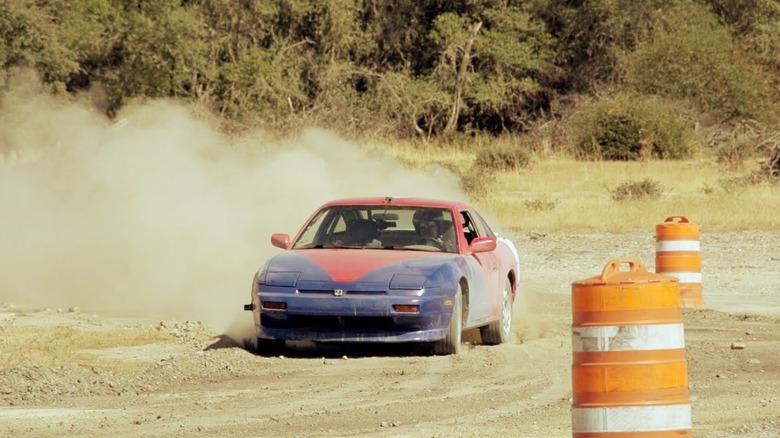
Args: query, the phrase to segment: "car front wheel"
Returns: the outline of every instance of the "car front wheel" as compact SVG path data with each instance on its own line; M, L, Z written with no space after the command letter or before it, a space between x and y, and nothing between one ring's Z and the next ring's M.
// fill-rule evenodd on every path
M507 277L503 291L501 313L499 319L486 326L480 327L480 333L484 344L491 345L495 345L505 343L511 341L511 330L513 306L512 291L512 286L510 281Z
M444 339L437 341L433 344L433 354L440 355L459 354L461 350L462 336L462 293L459 285L454 298L454 301L451 317L446 337Z

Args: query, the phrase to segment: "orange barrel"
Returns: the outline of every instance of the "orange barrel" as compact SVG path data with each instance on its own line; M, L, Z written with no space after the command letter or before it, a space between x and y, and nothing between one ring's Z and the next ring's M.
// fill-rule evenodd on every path
M700 309L705 308L702 297L702 281L699 230L697 225L689 222L688 218L681 216L668 217L663 223L656 225L656 255L655 260L657 273L674 277L679 280L683 307Z
M573 398L572 405L572 429L574 438L637 437L692 437L691 411L684 343L684 331L678 279L649 272L643 264L633 259L617 259L607 263L601 275L572 283L572 340L573 354L572 377Z

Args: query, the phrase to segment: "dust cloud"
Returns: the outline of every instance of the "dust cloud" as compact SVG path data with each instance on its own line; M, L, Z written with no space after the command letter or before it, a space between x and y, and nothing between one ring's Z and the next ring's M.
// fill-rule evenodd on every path
M81 311L107 315L200 321L237 339L251 332L252 316L241 307L249 301L252 276L267 258L279 252L269 244L271 232L294 232L319 204L339 196L404 195L463 198L456 176L440 168L416 172L319 128L308 129L297 138L271 142L262 132L241 141L231 140L187 108L166 101L127 106L112 122L85 104L59 101L42 92L36 81L15 80L0 95L0 295L0 304L32 309L80 307Z

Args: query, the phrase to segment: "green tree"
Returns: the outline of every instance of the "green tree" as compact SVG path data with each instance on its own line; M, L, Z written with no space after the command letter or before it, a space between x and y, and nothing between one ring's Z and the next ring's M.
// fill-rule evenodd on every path
M486 10L482 16L484 23L484 33L476 42L477 53L474 63L476 77L469 95L470 105L474 109L470 124L478 129L496 133L521 130L525 123L540 109L548 109L551 96L550 87L560 79L561 71L555 64L554 42L544 23L519 8L507 7L498 7Z
M63 92L70 74L78 69L73 51L58 38L58 23L52 19L54 7L46 4L39 6L23 0L6 0L0 3L0 66L4 74L10 69L27 67L35 69L50 89L56 92Z
M743 55L726 27L722 26L710 10L696 2L681 0L669 9L657 14L654 18L653 32L646 38L638 42L633 50L621 58L621 67L624 83L631 89L643 94L654 94L685 99L697 105L700 110L714 114L722 118L746 117L766 120L773 117L767 97L773 92L750 58Z
M726 23L730 26L740 52L754 58L760 67L766 70L769 78L774 84L776 90L780 84L780 3L774 0L707 0L714 12Z
M548 104L550 95L544 87L556 79L560 71L553 61L553 42L543 23L517 5L492 0L452 2L431 1L417 2L399 2L393 7L390 2L373 1L368 28L376 41L377 54L372 64L384 80L376 82L376 99L387 102L386 108L390 113L414 119L403 125L413 127L414 132L430 135L458 130L486 130L497 133L519 129L532 111ZM398 74L408 75L408 79L403 81L409 88L392 87L391 83L399 84ZM389 12L383 16L376 10Z
M113 85L122 91L124 97L147 97L156 98L163 97L186 98L203 95L209 92L216 75L216 67L211 56L213 49L201 21L198 8L192 5L181 7L179 0L160 0L153 2L138 2L136 7L126 7L125 14L126 19L118 49L121 53L121 62L118 66L117 75L120 81Z
M536 0L531 3L533 13L546 23L557 45L554 53L557 63L566 71L566 75L558 84L558 88L563 91L591 92L601 84L613 83L619 75L619 61L623 53L630 51L653 30L653 17L676 2L676 0Z

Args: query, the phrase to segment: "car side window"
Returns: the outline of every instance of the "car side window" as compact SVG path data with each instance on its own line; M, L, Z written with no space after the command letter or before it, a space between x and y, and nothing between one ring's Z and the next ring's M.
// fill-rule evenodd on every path
M478 223L482 230L484 230L484 235L489 237L494 238L496 237L494 232L492 230L487 223L478 213L474 212L474 217L477 219Z
M339 215L336 219L334 223L331 228L331 233L337 233L346 231L346 221L343 215Z
M474 220L471 215L467 210L461 210L461 215L462 225L464 236L469 245L472 241L472 240L480 235L479 231Z

